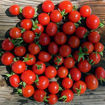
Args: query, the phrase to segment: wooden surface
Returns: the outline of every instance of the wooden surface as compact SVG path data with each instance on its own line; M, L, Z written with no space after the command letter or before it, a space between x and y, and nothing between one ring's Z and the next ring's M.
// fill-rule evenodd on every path
M14 4L18 4L22 7L26 5L31 5L35 7L42 3L43 1L41 0L0 0L0 40L3 40L5 38L5 34L8 34L8 32L7 32L10 28L15 26L18 21L19 23L19 19L16 17L11 17L8 12L8 8L9 6ZM42 103L37 103L27 99L19 96L15 94L16 95L12 94L12 88L6 85L6 83L3 77L2 76L5 72L6 74L6 69L5 67L1 65L0 68L0 105L45 105ZM71 105L105 105L105 86L100 86L97 90L93 91L89 91L89 89L84 95L80 96L75 96L74 100L71 103ZM73 4L77 4L79 6L85 4L90 5L92 9L94 14L98 15L101 19L105 19L105 1L93 0L72 0ZM105 46L105 26L104 28L100 30L101 37L101 41ZM100 64L99 65L103 66L105 69L105 50L104 52L104 57L102 59ZM52 1L56 4L62 0L54 0ZM59 105L62 103L57 103L57 105ZM65 103L61 105L66 105ZM70 103L67 104L68 105L70 104Z

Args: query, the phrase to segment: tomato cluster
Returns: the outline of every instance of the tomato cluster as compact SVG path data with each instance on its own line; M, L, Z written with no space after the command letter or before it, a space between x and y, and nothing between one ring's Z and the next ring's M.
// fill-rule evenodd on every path
M17 5L13 5L9 8L9 12L13 15L17 15L22 14L24 18L20 21L20 26L11 28L9 33L9 37L5 39L2 43L2 49L4 52L1 58L2 65L10 66L11 70L11 74L5 74L9 77L9 81L12 87L16 88L17 92L21 94L25 97L33 97L36 101L41 102L47 102L50 104L55 104L58 100L68 102L72 101L74 97L74 93L79 95L85 93L86 89L95 90L99 84L98 79L102 82L105 81L105 71L103 67L98 67L94 70L95 72L91 72L92 66L99 63L102 55L103 55L104 45L100 42L100 34L95 30L103 26L99 19L96 15L91 14L92 10L88 5L85 5L79 8L79 9L72 5L71 1L63 1L58 4L58 9L55 9L55 6L53 2L49 0L43 2L42 7L42 13L38 14L35 9L31 6L26 6L22 9Z

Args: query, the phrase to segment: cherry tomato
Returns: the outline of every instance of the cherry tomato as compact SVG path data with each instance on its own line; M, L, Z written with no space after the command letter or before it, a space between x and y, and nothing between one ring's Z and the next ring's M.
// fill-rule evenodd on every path
M29 98L27 97L31 97L34 93L34 87L31 85L27 85L24 87L22 87L22 94L23 96Z
M54 59L54 63L59 66L63 64L64 60L62 56L56 56Z
M95 43L94 46L94 50L98 52L102 52L104 49L104 45L102 43L98 42L99 43Z
M22 14L25 18L29 19L34 17L35 13L35 9L31 6L25 6L22 10Z
M28 43L32 43L34 41L35 35L33 31L28 30L24 32L22 36L24 41L24 42Z
M5 65L9 65L12 64L14 57L14 55L13 54L9 52L5 52L2 56L1 59L1 63Z
M12 71L18 74L20 74L24 72L26 68L26 65L23 61L19 60L15 62L12 64Z
M67 22L63 24L63 32L68 35L70 35L74 33L76 29L75 25L73 25L75 24L71 22Z
M90 71L91 70L91 66L87 60L82 60L78 63L78 67L81 72L85 73Z
M54 10L54 6L55 7L53 2L49 0L47 0L43 2L42 6L42 10L45 12L52 12Z
M58 32L55 36L54 38L55 42L59 45L65 44L67 40L67 36L62 32Z
M37 83L36 82L36 87L39 89L46 89L48 87L49 83L49 82L48 78L44 76L40 76Z
M99 18L95 15L89 15L91 16L87 17L86 22L87 27L91 29L97 29L100 23L100 22Z
M46 13L42 13L38 15L38 20L40 24L45 25L49 24L50 20L50 18L48 14Z
M58 76L61 78L63 78L67 77L68 73L68 69L66 67L63 66L59 67L59 69L57 71Z
M9 81L12 87L13 86L15 88L19 87L20 79L18 75L15 74L9 77Z
M97 78L93 75L91 74L85 77L85 82L87 86L87 88L91 90L96 90L94 89L98 88L98 83L99 85Z

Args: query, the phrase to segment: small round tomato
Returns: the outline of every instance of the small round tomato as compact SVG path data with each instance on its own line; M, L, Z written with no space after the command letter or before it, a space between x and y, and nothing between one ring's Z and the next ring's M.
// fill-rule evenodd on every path
M77 28L75 32L76 36L80 38L80 39L84 38L87 31L88 30L84 27L81 26Z
M53 2L49 0L47 0L43 2L42 6L42 10L45 12L52 12L54 10L54 6L55 7Z
M26 48L23 46L18 46L14 48L14 52L16 56L23 56L26 52Z
M20 12L19 11L20 8L19 5L15 4L15 5L10 6L9 11L11 14L12 15L19 15Z
M49 62L51 59L51 55L48 53L44 51L41 51L39 54L38 59L43 62Z
M67 40L67 36L62 32L58 32L55 36L54 38L55 42L59 45L65 44Z
M75 81L79 81L81 78L81 73L78 68L72 68L70 71L71 78Z
M80 81L75 82L73 85L73 91L79 95L82 94L84 94L86 90L86 83L80 80Z
M34 83L36 79L36 77L35 73L30 70L27 70L23 72L21 76L21 80L25 82L26 84L30 85Z
M8 39L4 39L6 40L3 40L2 45L2 49L6 51L10 51L14 48L14 44Z
M49 86L49 82L48 78L44 76L40 76L38 79L38 83L37 81L36 86L38 89L45 89Z
M93 43L96 43L100 41L100 34L98 32L94 31L95 32L91 32L88 36L88 40ZM93 41L93 39L94 39L94 40Z
M42 13L38 15L38 20L41 25L45 25L49 24L50 20L50 18L48 14L46 13Z
M87 27L91 29L97 29L100 23L100 22L99 18L95 15L89 15L91 16L87 17L86 22Z
M85 82L87 86L87 88L91 90L96 90L94 89L98 88L98 83L99 85L97 78L93 75L91 74L85 77Z
M102 52L104 49L104 45L102 43L98 42L99 43L95 43L94 46L94 50L97 52Z
M78 67L81 72L85 73L90 71L91 69L91 64L88 64L90 63L86 60L82 60L78 63Z
M82 46L81 46L84 50L84 52L88 53L92 53L94 49L94 47L92 43L87 41L87 42L82 43Z
M79 38L75 36L71 36L68 42L68 44L69 44L71 48L75 48L79 47L80 43L80 42Z
M71 22L75 23L79 21L80 19L80 13L77 11L72 11L70 12L68 17Z
M63 1L59 3L58 7L60 10L61 11L65 10L66 13L68 13L72 11L72 3L71 2L66 0L67 1Z
M16 38L20 38L22 34L21 35L21 30L19 28L15 27L11 29L9 33L11 38L16 39Z
M18 75L15 74L9 77L9 81L12 87L13 86L15 88L19 87L20 79Z
M71 53L71 48L67 45L62 45L59 50L59 52L62 57L66 57L70 55Z
M23 19L20 24L20 26L26 30L30 30L32 27L32 23L31 19Z
M81 16L83 17L87 17L91 15L91 10L90 6L86 5L84 5L80 8L80 12L79 10Z
M58 68L60 69L57 70L57 74L60 78L64 78L67 77L68 73L68 69L66 67L62 66Z
M72 57L68 57L64 59L64 66L69 69L73 67L74 67L75 63L74 59Z
M1 63L5 65L9 65L12 64L14 57L14 55L13 54L9 52L5 52L2 56L1 59Z
M28 51L32 54L35 55L39 53L40 52L40 48L39 45L38 45L34 43L30 43L28 47Z
M62 56L56 56L54 59L54 63L59 66L63 64L64 60Z
M48 66L45 71L45 76L50 79L55 77L57 75L57 71L55 67L53 66Z
M74 96L73 92L69 89L64 89L66 90L63 90L61 94L61 98L64 97L63 101L68 102L72 101L74 97Z
M34 41L35 35L33 31L28 30L24 32L22 36L24 41L24 42L28 43L32 43Z
M59 91L59 87L58 83L54 81L54 82L49 83L48 90L51 94L57 94Z
M46 66L45 63L44 63L41 61L37 61L32 67L33 72L38 75L43 74L45 70Z
M35 91L33 86L31 85L27 85L24 87L22 87L22 94L23 96L29 98L27 97L31 97L34 93L34 91Z
M51 42L48 46L48 52L51 54L56 54L58 51L58 46L55 42Z
M43 46L45 46L49 44L50 42L50 38L47 34L43 33L42 33L39 38L39 43Z
M59 10L53 10L50 15L50 17L51 21L57 23L61 21L62 20L62 16Z
M34 97L35 101L42 102L43 102L45 97L46 97L46 92L44 90L38 89L34 92Z
M67 22L63 24L63 32L68 35L70 35L74 33L76 29L75 25L73 25L75 24L71 22Z
M15 73L20 74L24 72L26 68L26 65L23 61L19 60L15 62L12 64L12 71Z
M31 6L25 6L22 10L22 14L25 18L29 19L34 17L35 13L35 9Z
M57 33L57 29L58 29L56 24L52 22L48 24L46 28L46 32L49 36L53 36Z

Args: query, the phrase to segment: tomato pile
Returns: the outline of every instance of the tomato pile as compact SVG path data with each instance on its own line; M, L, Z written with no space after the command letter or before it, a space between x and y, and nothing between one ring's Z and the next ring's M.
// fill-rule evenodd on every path
M63 1L59 3L57 8L55 10L55 6L53 2L49 0L43 2L42 7L42 12L38 14L36 10L31 6L26 6L23 8L21 8L17 5L12 5L9 9L10 14L16 16L20 15L24 18L20 21L20 26L11 28L9 33L9 37L5 39L2 43L2 47L3 53L1 57L1 63L11 68L10 73L5 75L7 76L11 86L15 88L17 92L27 98L32 97L35 101L42 102L46 102L50 104L55 104L58 100L68 102L72 101L74 97L74 93L79 95L84 94L87 89L94 90L98 87L100 81L101 83L105 81L105 71L103 67L98 67L94 69L94 72L91 72L92 66L98 64L100 60L103 55L104 45L100 42L100 35L98 31L96 31L97 28L101 28L104 24L101 23L99 18L91 13L92 12L91 8L87 5L83 5L82 7L78 8L72 5L71 1Z

